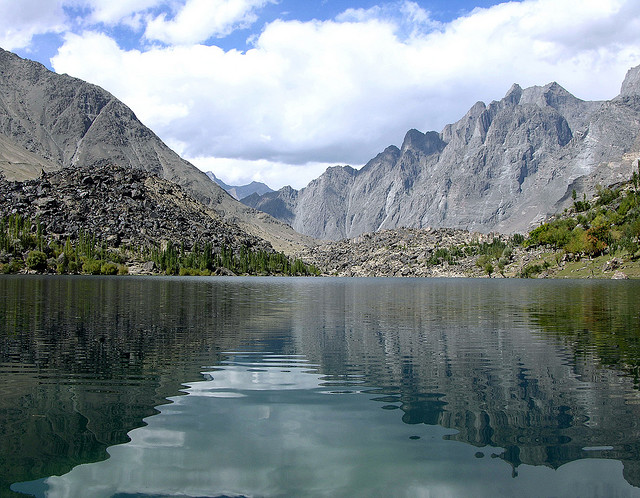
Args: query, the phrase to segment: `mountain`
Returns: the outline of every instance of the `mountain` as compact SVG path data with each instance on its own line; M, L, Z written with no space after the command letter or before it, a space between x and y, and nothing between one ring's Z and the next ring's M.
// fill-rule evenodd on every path
M605 185L629 179L636 157L640 157L640 67L628 72L619 96L610 101L594 102L580 100L556 83L522 89L514 84L503 99L486 104L478 102L458 122L445 126L442 132L409 130L401 147L390 146L358 170L345 166L332 167L299 191L286 187L276 192L245 197L243 203L266 212L291 225L298 231L316 238L336 240L355 237L363 233L402 227L448 227L477 231L524 232L532 225L571 203L572 189L580 193L592 190L597 183Z
M238 200L241 200L246 197L255 193L259 195L262 195L266 193L273 192L273 190L265 184L261 182L252 181L250 184L239 186L232 186L227 184L215 176L217 175L210 171L205 173L210 179L216 183L226 191L233 197Z
M308 238L296 233L288 226L235 200L194 166L181 158L167 146L148 128L142 124L128 107L102 88L72 77L51 72L39 63L23 59L12 53L0 49L0 167L8 180L23 180L37 177L43 171L52 171L63 168L91 167L105 164L143 170L178 184L197 200L211 208L227 222L236 224L250 234L267 240L278 250L289 252L310 242Z
M217 214L189 195L178 185L140 169L105 164L81 168L64 168L42 174L35 179L15 182L0 178L0 196L4 201L0 206L0 218L6 218L15 212L24 218L41 222L43 235L57 241L77 240L82 232L90 234L111 248L121 248L121 257L128 248L146 248L170 241L190 250L197 244L210 243L216 252L224 246L238 252L244 247L261 251L274 252L269 243L244 231L236 225L227 223Z

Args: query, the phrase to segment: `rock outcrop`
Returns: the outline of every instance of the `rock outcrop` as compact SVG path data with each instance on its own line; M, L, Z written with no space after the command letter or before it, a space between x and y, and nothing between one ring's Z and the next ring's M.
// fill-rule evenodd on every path
M76 241L80 233L88 234L112 248L121 247L142 248L169 242L183 244L187 251L196 243L211 243L215 251L225 245L237 251L243 246L259 250L272 251L270 244L225 221L212 210L193 198L178 185L141 170L112 165L105 163L87 168L67 168L44 174L39 178L22 182L13 182L0 178L0 197L5 201L0 204L0 218L14 214L40 221L45 235L64 243L67 237Z
M248 205L264 211L292 225L297 231L317 238L334 240L355 237L363 233L402 227L449 227L477 231L524 232L534 224L571 203L570 194L574 188L580 193L592 191L597 182L606 185L627 180L640 152L640 67L630 70L622 86L621 94L609 102L589 102L578 99L556 83L523 89L514 84L502 100L487 105L478 101L459 122L446 126L440 133L409 130L400 149L392 145L358 170L346 166L330 168L321 176L299 191L287 188L260 196L254 195L242 200Z

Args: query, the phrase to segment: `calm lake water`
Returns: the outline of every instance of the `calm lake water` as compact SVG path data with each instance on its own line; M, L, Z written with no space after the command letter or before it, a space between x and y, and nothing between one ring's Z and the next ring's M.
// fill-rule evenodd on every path
M49 277L2 276L0 286L0 496L13 492L55 497L250 496L640 496L640 281L564 281L424 279Z

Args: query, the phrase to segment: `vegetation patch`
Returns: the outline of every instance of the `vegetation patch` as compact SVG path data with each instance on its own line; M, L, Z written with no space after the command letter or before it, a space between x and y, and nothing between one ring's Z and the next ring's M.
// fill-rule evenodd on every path
M291 259L282 253L251 249L243 245L238 252L226 245L216 248L210 243L196 244L188 251L184 245L169 241L145 246L110 247L93 234L81 231L77 239L68 238L63 242L47 236L39 220L32 220L19 214L13 214L0 219L0 273L18 273L26 270L39 273L106 275L125 275L129 273L129 265L135 263L152 263L150 272L172 275L193 275L204 276L220 274L267 275L317 275L321 272L317 267L303 263L300 259Z

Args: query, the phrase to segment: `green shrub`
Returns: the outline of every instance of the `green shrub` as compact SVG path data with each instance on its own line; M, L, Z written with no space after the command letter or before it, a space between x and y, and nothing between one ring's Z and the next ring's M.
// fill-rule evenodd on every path
M586 252L588 243L585 230L581 228L577 228L572 231L571 236L564 248L567 253L578 254L582 254Z
M525 236L521 234L517 233L511 237L511 240L514 246L517 246L522 245L525 240Z
M522 278L531 278L539 273L543 272L543 266L541 265L531 263L523 268L520 273L519 276Z
M490 256L485 254L481 254L477 259L476 262L476 266L477 266L484 269L487 264L490 264L491 260Z
M78 262L75 260L70 260L68 264L67 269L68 273L73 274L74 274L78 273L79 269L78 266Z
M101 272L102 262L98 260L88 258L83 261L82 268L82 272L87 274L96 275L100 275Z
M497 264L498 271L499 269L500 274L504 276L504 271L508 263L508 260L504 258L500 258Z
M494 268L492 264L490 263L486 263L483 268L484 272L490 277L494 270Z
M105 275L114 275L118 274L118 267L115 263L111 262L106 262L101 265L100 272L100 274Z
M586 231L587 245L587 252L592 255L596 256L602 254L607 247L610 241L610 228L607 224L598 223Z
M631 192L627 192L626 196L622 200L617 210L618 213L624 216L631 210L637 206L637 199L635 193Z
M604 206L609 204L620 196L620 189L603 188L598 184L596 187L597 194L599 198L596 202L596 206Z
M583 199L582 201L578 201L574 199L574 208L576 212L581 212L588 211L591 207L590 203L586 200L586 194L583 194Z
M45 253L41 251L37 250L33 250L28 253L27 259L27 267L32 270L40 272L47 270L47 257Z
M8 273L17 273L23 269L24 267L24 261L20 258L14 258L8 265Z
M579 214L576 218L577 223L581 225L586 228L588 228L589 222L589 221L585 215Z

